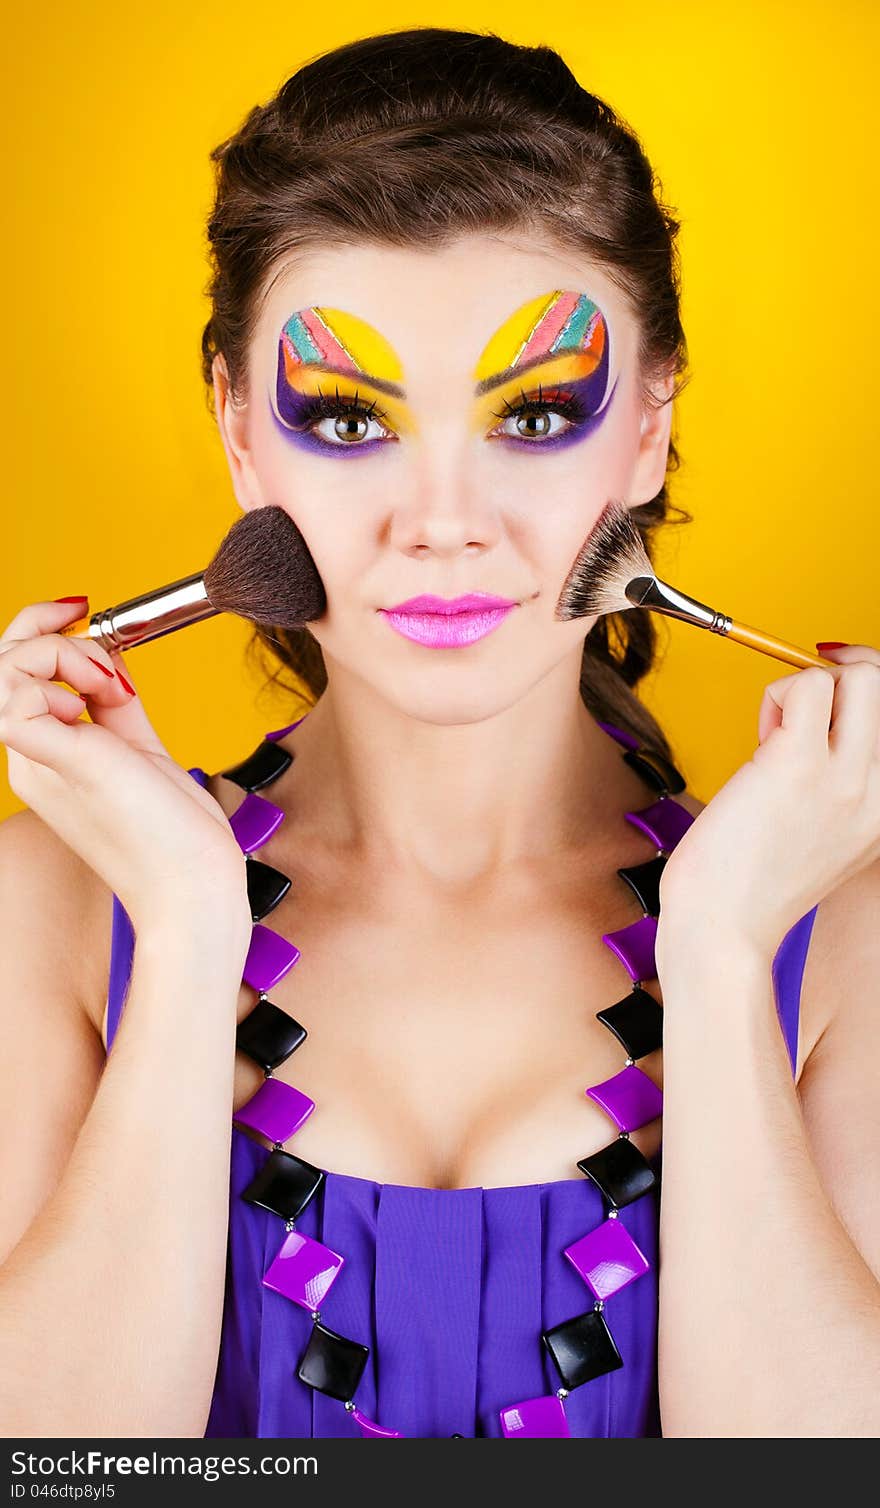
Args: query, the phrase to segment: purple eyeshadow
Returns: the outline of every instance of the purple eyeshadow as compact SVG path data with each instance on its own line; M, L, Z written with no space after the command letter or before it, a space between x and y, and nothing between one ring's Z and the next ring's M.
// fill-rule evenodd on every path
M301 449L315 454L348 457L370 453L384 441L363 441L351 444L335 444L322 439L304 427L314 413L314 396L298 393L287 383L284 361L283 345L279 340L276 385L277 414L270 403L273 421L277 430L289 441Z
M565 448L583 442L600 427L610 407L617 385L617 379L606 397L609 368L608 342L596 369L587 377L558 384L560 392L570 396L569 405L573 412L567 414L560 398L560 410L568 420L568 428L554 437L532 440L509 435L496 435L493 442L514 446L520 451L534 450L540 452ZM314 394L301 394L287 382L283 345L279 341L276 384L277 412L270 402L273 421L278 432L300 449L318 455L345 458L370 454L388 441L381 439L336 444L320 438L308 426L320 417ZM529 409L528 397L537 397L537 390L528 388L528 374L524 373L523 390L511 404L511 408ZM542 408L553 409L553 397L546 397ZM511 416L507 409L494 424L499 425ZM344 395L340 400L340 409L344 411L347 401Z
M594 409L595 399L602 394L596 379L601 374L598 370L586 378L559 384L561 392L572 395L583 411L584 417L571 419L569 428L550 438L538 440L521 439L509 434L497 436L492 443L504 443L515 446L521 450L543 451L561 449L580 443L596 432L603 422L611 405L617 385L617 378L601 409ZM545 407L553 410L553 396L545 395ZM523 406L528 411L528 403Z

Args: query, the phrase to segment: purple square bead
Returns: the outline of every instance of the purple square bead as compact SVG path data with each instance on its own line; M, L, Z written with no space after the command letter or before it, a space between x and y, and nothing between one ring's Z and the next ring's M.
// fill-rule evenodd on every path
M357 1423L364 1438L404 1438L401 1432L384 1428L363 1414L359 1408L355 1407L351 1410L353 1418Z
M229 818L229 823L238 844L244 853L249 853L264 844L284 819L284 812L282 808L253 792L248 792L238 807Z
M344 1265L344 1258L321 1243L297 1231L289 1233L263 1278L263 1284L310 1311L317 1310Z
M658 1117L662 1110L662 1093L648 1076L635 1065L629 1065L616 1075L586 1089L585 1093L600 1105L615 1122L620 1130L629 1132L637 1129Z
M275 1143L283 1143L299 1129L315 1108L315 1102L294 1087L273 1077L266 1079L253 1096L234 1114L233 1119L236 1124L247 1126L265 1136Z
M602 940L618 957L635 983L656 978L655 946L659 920L655 916L646 915L639 920L613 932L602 935Z
M637 751L639 747L639 740L630 733L606 721L599 721L598 725L602 728L617 742L632 751Z
M268 732L263 735L266 740L275 741L279 740L302 723L308 715L308 712L294 722L280 729Z
M550 1395L531 1399L508 1406L501 1410L499 1415L504 1438L537 1438L570 1437L570 1430L562 1401L558 1396Z
M641 830L656 844L657 848L668 853L672 851L695 819L693 815L672 797L666 797L636 811L624 813L625 819Z
M267 993L297 962L301 956L298 948L274 930L261 924L253 924L251 938L242 974L243 981L260 992Z
M583 1278L597 1299L604 1300L649 1270L650 1264L618 1217L608 1218L592 1231L565 1249L564 1253Z

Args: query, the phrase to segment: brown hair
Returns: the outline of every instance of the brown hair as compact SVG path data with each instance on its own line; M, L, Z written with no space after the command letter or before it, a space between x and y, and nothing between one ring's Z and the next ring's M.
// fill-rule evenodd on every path
M469 231L516 230L539 234L598 263L625 295L639 324L639 369L646 394L660 374L675 373L674 398L683 388L688 353L680 318L677 222L662 201L654 174L635 134L606 103L581 87L561 57L549 47L523 47L489 34L424 27L362 38L316 58L294 73L266 105L253 107L236 133L214 149L217 193L208 226L212 274L207 290L213 309L202 336L202 368L213 413L212 362L217 351L225 357L233 398L246 396L248 345L268 284L298 250L316 243L372 243L435 248ZM646 608L601 616L585 639L580 685L582 698L595 718L618 725L667 758L672 752L663 731L632 690L653 666L656 652L655 618ZM293 671L313 703L327 686L327 674L320 645L308 629L256 628L249 645L275 681L285 667ZM655 498L630 511L650 557L653 532L663 523L692 521L682 508L673 521L665 481ZM675 442L670 441L668 471L681 464Z

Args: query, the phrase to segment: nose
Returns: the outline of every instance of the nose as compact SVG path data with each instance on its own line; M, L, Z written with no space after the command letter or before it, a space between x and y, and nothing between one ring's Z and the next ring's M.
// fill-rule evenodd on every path
M461 453L442 455L435 452L415 458L404 490L390 510L389 541L393 547L405 554L453 556L464 551L472 553L488 550L497 543L500 535L500 522L497 508L486 485L480 485L473 457Z

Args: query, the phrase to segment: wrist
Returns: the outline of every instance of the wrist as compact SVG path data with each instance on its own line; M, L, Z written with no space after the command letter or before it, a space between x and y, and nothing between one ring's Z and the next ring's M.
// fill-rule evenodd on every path
M710 983L741 976L751 979L770 975L775 951L722 915L713 915L701 907L682 912L677 910L664 911L659 918L655 944L655 959L660 980L681 978Z
M141 956L175 955L180 958L197 957L208 961L211 966L223 970L238 962L240 971L250 943L253 925L249 907L244 908L237 902L206 901L204 894L199 897L176 893L164 895L161 901L147 909L137 911L130 917Z

